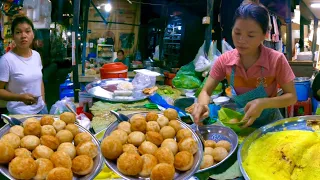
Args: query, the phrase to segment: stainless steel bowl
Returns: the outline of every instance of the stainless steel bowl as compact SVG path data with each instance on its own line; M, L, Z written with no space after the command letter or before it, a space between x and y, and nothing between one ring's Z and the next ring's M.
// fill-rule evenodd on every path
M198 144L198 151L194 156L194 163L192 167L189 171L183 172L176 171L174 179L177 180L184 180L188 179L196 172L197 172L200 166L203 155L203 146L200 139L199 138L196 134L190 127L190 126L180 121L183 128L189 129L192 133L193 138L195 139ZM117 163L115 161L109 160L105 158L105 162L108 167L119 175L123 178L129 180L147 180L151 179L149 177L135 176L128 176L123 174L119 171L117 167ZM119 123L117 120L107 127L107 128L104 135L104 138L111 134L112 131L116 129ZM130 114L132 115L128 115L129 118L133 116L135 114ZM138 113L141 114L147 114L145 113ZM163 114L159 114L160 117Z
M231 144L231 148L227 157L218 163L210 167L197 171L197 173L205 171L209 169L213 169L213 168L217 167L230 157L235 151L238 145L238 137L236 133L231 129L227 127L216 125L208 125L206 126L199 126L199 130L205 140L213 140L217 142L221 140L225 140L229 142Z
M87 130L83 127L77 124L76 124L79 128L80 132L85 132L91 135L93 143L98 147L98 154L93 160L94 164L93 171L89 174L85 176L78 176L74 174L73 180L83 180L94 179L100 172L103 164L103 160L102 153L101 153L99 141ZM9 179L12 180L16 179L15 178L11 176L10 172L9 174L8 166L4 164L0 164L0 172ZM10 126L7 124L0 129L0 137L1 137L10 131ZM33 117L39 119L43 116L37 115L35 116L31 116L25 117L21 119L19 119L23 122L28 118ZM55 117L55 120L60 119L57 117Z
M251 145L252 144L258 139L265 134L269 132L276 132L286 130L298 130L313 131L312 128L307 126L307 120L311 120L320 119L320 116L303 116L299 117L296 117L283 119L269 124L258 129L249 135L243 142L240 146L237 153L237 157L241 172L246 180L250 180L249 176L248 175L243 166L243 161L247 158L249 149Z

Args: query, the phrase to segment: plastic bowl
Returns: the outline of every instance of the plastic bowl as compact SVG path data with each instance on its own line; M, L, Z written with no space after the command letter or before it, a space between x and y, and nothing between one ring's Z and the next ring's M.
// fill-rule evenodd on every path
M213 102L217 105L221 105L226 103L230 101L230 98L225 96L220 96L220 97L213 99Z

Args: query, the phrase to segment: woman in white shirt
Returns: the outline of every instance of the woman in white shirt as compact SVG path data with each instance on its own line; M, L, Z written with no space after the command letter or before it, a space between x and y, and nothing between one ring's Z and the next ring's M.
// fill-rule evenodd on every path
M0 60L0 99L8 101L7 108L10 114L47 114L48 112L44 100L44 85L42 79L42 62L39 53L30 48L34 38L34 27L32 21L28 17L21 15L17 15L12 22L11 30L13 35L13 39L16 45L15 48L3 55Z

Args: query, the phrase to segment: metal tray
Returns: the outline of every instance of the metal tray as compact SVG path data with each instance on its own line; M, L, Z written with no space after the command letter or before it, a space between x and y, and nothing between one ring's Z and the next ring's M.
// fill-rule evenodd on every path
M174 178L176 180L185 180L190 178L195 173L196 173L200 166L203 155L203 146L200 139L196 134L190 127L190 126L180 121L182 127L191 131L194 139L195 139L198 144L198 151L194 156L194 163L192 167L189 171L183 172L176 171ZM105 162L108 167L119 175L123 178L129 180L150 180L150 178L148 177L134 176L128 176L123 174L117 169L117 165L115 161L112 161L105 158ZM111 134L112 131L116 129L119 123L118 121L115 121L107 127L106 132L105 130L104 138ZM133 116L135 114L130 114L132 115L128 115L129 118ZM138 114L143 114L145 115L147 113L140 113ZM162 116L162 113L157 115Z
M235 151L238 145L238 137L236 133L231 129L227 127L216 125L207 125L205 126L199 126L199 130L205 140L213 140L217 142L221 140L225 140L231 143L231 148L227 157L218 163L210 167L197 171L197 173L205 171L217 167L230 157Z
M125 78L111 78L113 79L108 79L98 80L90 83L86 85L85 89L86 91L87 92L94 97L103 100L113 102L131 102L143 100L149 97L146 95L141 91L133 91L133 93L132 98L128 99L116 99L113 97L105 97L100 91L96 91L93 89L92 88L99 86L103 88L107 88L109 90L107 91L113 92L116 88L117 84L121 83L122 82L131 82L132 80L133 79Z
M252 143L253 143L259 138L265 134L269 132L277 132L285 130L298 130L313 131L311 127L307 126L307 120L315 120L319 119L320 121L320 116L315 116L311 115L313 116L305 116L289 118L283 119L264 126L256 130L247 137L240 146L237 153L237 157L241 172L246 180L250 180L250 179L244 168L242 163L247 157L249 149Z
M87 130L83 127L78 124L76 124L79 128L80 132L85 132L91 135L93 143L98 147L98 155L94 158L93 163L94 161L94 166L93 171L89 174L85 176L78 176L74 174L73 180L82 180L93 179L100 173L103 163L103 157L100 149L100 145L98 140ZM11 176L10 172L9 174L8 166L3 164L0 164L0 172L9 179L12 180L16 179L15 178ZM0 137L1 137L7 133L11 127L7 124L0 129ZM36 116L31 116L25 117L21 119L19 119L23 122L28 118L33 117L39 119L43 116L39 115L34 115ZM54 118L55 120L59 119L56 115Z

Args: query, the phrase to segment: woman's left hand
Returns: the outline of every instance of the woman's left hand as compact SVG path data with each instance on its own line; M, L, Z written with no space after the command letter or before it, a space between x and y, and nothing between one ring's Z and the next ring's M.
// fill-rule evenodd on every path
M253 100L248 103L247 104L244 109L245 115L242 121L247 121L247 123L242 127L245 128L252 125L257 118L259 118L262 112L265 108L264 107L265 100L263 99L257 99Z

